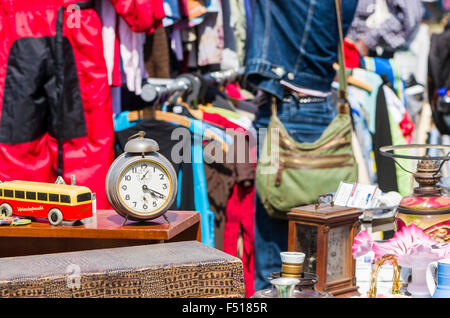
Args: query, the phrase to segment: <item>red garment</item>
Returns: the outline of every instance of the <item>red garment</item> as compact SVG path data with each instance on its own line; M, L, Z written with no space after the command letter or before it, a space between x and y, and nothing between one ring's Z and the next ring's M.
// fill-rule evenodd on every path
M145 32L149 34L154 32L157 28L162 26L162 20L165 16L165 13L163 5L163 0L110 0L110 1L119 15L124 19L133 31L138 33Z
M232 98L240 100L244 100L245 99L243 95L242 95L240 91L240 87L239 83L228 83L225 88L227 96L231 97Z
M227 203L225 214L226 217L224 235L224 252L237 257L237 253L239 234L242 230L243 242L243 253L242 258L247 297L251 297L254 293L254 256L255 252L254 241L254 224L255 202L255 187L254 182L250 182L246 181L236 183L233 187L232 194ZM237 132L241 132L245 134L246 130L240 126L230 121L225 117L219 114L214 114L203 112L203 121L216 125L224 129L232 129ZM256 142L251 143L248 159L252 159L253 167L256 168Z
M254 222L255 200L255 189L254 185L246 187L242 183L234 185L233 192L228 202L226 209L226 220L224 236L224 252L237 257L237 245L240 231L242 231L243 243L243 251L242 258L244 275L244 279L246 287L246 296L251 297L254 293L254 257L255 253L254 240Z
M230 121L225 117L219 114L203 112L203 116L202 120L207 123L218 126L219 127L223 129L227 129L240 130L245 131L245 129L235 123Z
M346 68L352 69L355 68L359 68L360 66L360 57L359 52L355 44L351 41L345 38L344 43L344 52L345 64Z
M75 12L77 18L72 21L80 25L71 28L68 23L71 12L65 12L63 20L64 90L64 102L57 102L55 83L54 46L56 35L58 9L64 4L72 4L78 2L73 0L27 0L20 1L0 0L0 180L5 181L18 179L31 181L54 182L56 178L57 157L58 147L53 131L62 131L64 136L63 155L64 178L68 183L72 174L76 176L77 184L87 186L97 194L98 208L107 208L109 205L106 198L104 182L107 171L114 158L114 140L110 89L108 85L106 67L102 51L103 45L100 19L94 9L83 9ZM55 114L62 110L62 122ZM62 129L58 129L60 123L64 124Z
M399 125L402 133L405 138L405 140L407 144L411 144L413 139L413 134L415 127L414 123L407 111L404 115L404 116Z

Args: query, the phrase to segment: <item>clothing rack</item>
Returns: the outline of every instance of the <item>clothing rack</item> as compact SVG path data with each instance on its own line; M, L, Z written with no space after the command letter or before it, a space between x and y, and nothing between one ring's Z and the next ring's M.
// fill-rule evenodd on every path
M199 75L189 74L183 74L174 79L148 78L142 89L141 98L146 102L153 102L161 97L177 93L189 93L192 95L198 95L201 85L210 85L217 84L222 85L226 83L235 82L245 74L245 68L243 67L238 70L230 70L213 72L202 75L199 79Z

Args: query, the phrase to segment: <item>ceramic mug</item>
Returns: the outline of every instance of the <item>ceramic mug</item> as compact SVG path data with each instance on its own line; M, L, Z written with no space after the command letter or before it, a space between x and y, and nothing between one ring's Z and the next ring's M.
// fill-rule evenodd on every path
M450 258L442 259L438 261L433 262L428 265L426 273L426 279L428 288L433 298L450 298ZM437 281L437 285L435 278L437 275Z
M282 271L281 276L288 278L295 278L299 279L302 277L303 267L303 263L305 259L305 254L300 252L281 252L280 255L282 263Z

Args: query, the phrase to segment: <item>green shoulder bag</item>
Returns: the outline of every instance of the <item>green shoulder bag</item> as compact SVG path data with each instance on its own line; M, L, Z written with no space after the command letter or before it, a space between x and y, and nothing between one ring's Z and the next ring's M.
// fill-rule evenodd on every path
M269 215L276 218L286 218L286 213L295 207L315 203L319 195L336 191L341 181L346 182L357 182L358 176L358 167L353 153L352 142L352 125L350 115L350 108L347 101L346 90L347 85L343 57L342 44L343 40L340 15L340 1L336 0L340 40L339 51L339 80L340 86L338 94L338 114L323 133L319 139L312 143L298 143L289 134L277 116L275 99L272 104L272 114L257 167L256 184L258 194Z

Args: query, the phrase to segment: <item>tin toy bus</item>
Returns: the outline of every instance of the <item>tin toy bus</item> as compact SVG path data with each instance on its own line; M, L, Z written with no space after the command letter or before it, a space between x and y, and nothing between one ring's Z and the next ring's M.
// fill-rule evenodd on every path
M89 188L81 186L24 181L9 181L0 184L0 213L9 216L14 215L32 217L47 218L52 225L57 225L61 224L63 220L72 221L79 220L92 217L92 193Z

